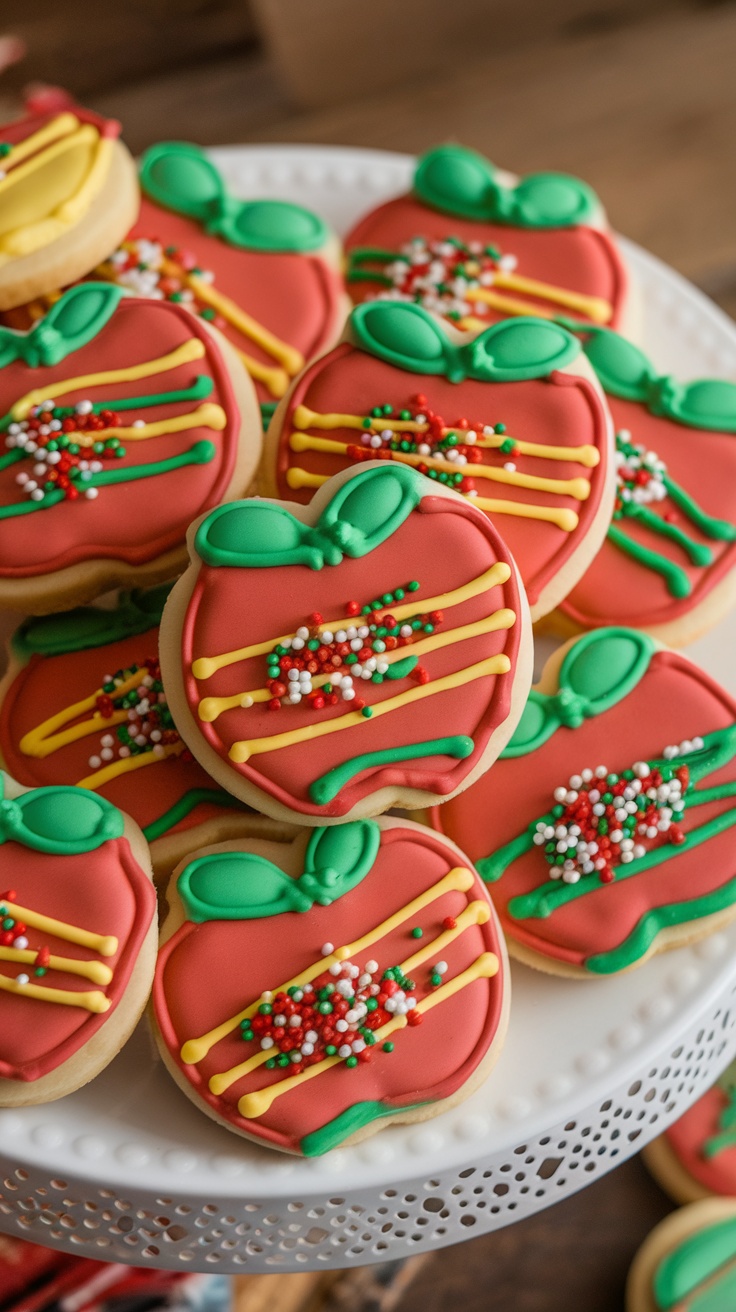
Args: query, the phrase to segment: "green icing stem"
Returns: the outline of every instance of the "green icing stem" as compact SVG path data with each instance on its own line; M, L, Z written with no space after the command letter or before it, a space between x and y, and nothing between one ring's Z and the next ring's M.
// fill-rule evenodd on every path
M157 819L153 821L142 830L148 843L154 842L179 824L199 806L207 804L219 806L225 809L245 810L245 806L223 790L196 788L188 791L174 804Z
M698 898L668 905L654 909L642 916L632 933L615 949L585 959L585 968L595 974L610 974L623 970L637 962L647 951L658 934L663 930L725 910L731 906L736 898L736 877L713 892ZM687 836L693 840L691 847L728 827L727 823L719 829L706 833L707 825ZM736 813L732 813L727 819L729 824L736 824Z
M278 402L262 402L260 405L261 418L264 429L267 428L278 406Z
M557 908L600 889L601 885L597 875L583 876L576 884L567 884L562 881L548 881L538 889L511 899L507 908L510 915L517 920L524 919L547 918ZM685 843L680 846L666 844L650 851L645 856L617 869L615 882L619 883L676 858L681 853L689 851L725 831L736 824L736 807L688 833ZM710 801L736 796L736 783L708 790L709 795L703 800ZM689 807L697 805L699 801L697 793L688 798Z
M216 447L209 439L196 442L186 453L168 459L125 469L109 470L94 474L80 485L84 488L105 486L126 483L165 474L184 467L209 463L216 455ZM63 490L54 490L45 495L43 501L29 501L14 505L0 507L0 520L47 509L65 499Z
M687 1312L725 1312L736 1305L736 1218L729 1218L700 1229L690 1235L663 1257L656 1269L652 1281L652 1290L659 1312L672 1312L687 1299ZM708 1282L707 1288L698 1293L698 1286Z
M437 755L446 755L459 759L467 758L472 752L474 745L470 737L460 735L396 747L360 755L326 772L310 785L309 792L312 801L319 805L324 805L334 799L348 782L360 772L377 766Z
M671 594L679 598L687 598L692 588L684 570L659 553L645 547L631 539L612 523L607 532L608 540L639 563L663 577Z
M307 1157L317 1157L338 1146L348 1138L375 1120L416 1110L427 1103L421 1102L406 1105L399 1108L388 1106L379 1101L364 1101L354 1104L318 1130L305 1136L300 1143L301 1152Z
M736 541L736 526L727 521L714 518L707 514L683 488L668 475L663 475L663 482L670 498L687 516L696 527L707 536L717 540L726 541Z
M646 506L633 505L627 508L626 516L635 519L645 527L679 545L694 564L704 568L713 562L713 554L710 548L703 544L697 543L678 526L657 515Z

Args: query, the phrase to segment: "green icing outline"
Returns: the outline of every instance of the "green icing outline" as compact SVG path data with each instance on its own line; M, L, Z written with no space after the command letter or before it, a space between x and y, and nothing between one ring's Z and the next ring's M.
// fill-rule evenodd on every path
M632 692L646 672L656 648L652 639L644 633L623 627L611 627L588 632L577 640L564 657L558 674L558 692L548 695L532 688L520 721L509 743L501 754L501 758L513 758L531 753L543 745L560 727L577 728L586 720L609 710ZM633 659L625 675L603 690L599 687L592 695L584 676L580 674L580 659L588 657L591 652L599 658L596 673L606 673L606 648L612 641L619 643L623 640L632 646ZM529 724L539 721L538 727L530 733Z
M448 144L434 148L420 158L415 172L413 186L415 196L430 207L461 218L533 229L567 228L592 223L601 209L598 197L589 185L574 176L552 172L531 173L521 178L516 184L506 185L499 180L499 171L485 156L461 146Z
M448 337L441 321L419 304L394 300L366 301L352 310L348 322L350 335L360 349L402 370L425 375L442 375L455 384L470 379L487 383L524 381L548 377L553 371L563 369L581 354L581 343L559 322L530 316L508 319L492 325L471 340L458 345Z
M278 200L242 200L230 194L221 172L198 146L184 142L161 142L149 148L143 155L140 166L140 181L142 189L152 200L170 210L198 222L208 234L218 237L236 248L271 254L286 253L307 254L323 248L331 236L328 227L318 215L305 207Z
M367 1100L354 1104L318 1129L304 1136L298 1145L304 1157L317 1157L338 1146L351 1136L375 1120L415 1111L427 1105L427 1100L398 1107L387 1106L379 1100Z
M655 367L642 350L612 329L587 325L559 316L555 321L583 339L583 349L605 391L614 397L644 404L653 416L664 417L687 426L715 432L736 433L736 383L715 379L697 379L683 384L671 375L658 373Z
M70 288L52 306L26 333L0 326L0 369L19 361L31 368L49 367L58 364L75 351L86 345L100 333L116 310L123 295L127 294L124 288L108 283L85 282Z
M202 561L211 567L258 568L300 564L316 569L339 564L345 554L355 559L367 555L398 529L425 494L425 480L410 467L394 464L366 468L343 482L324 507L315 526L311 527L295 516L281 503L255 499L228 503L215 508L200 524L194 539L194 549Z
M309 787L310 798L315 804L326 805L338 795L347 782L360 772L380 765L397 763L434 755L448 755L457 759L466 759L474 749L473 739L465 735L457 735L362 754L329 770L315 780Z
M106 842L121 837L124 831L124 819L122 814L112 803L92 792L71 786L47 786L27 791L14 798L5 798L5 780L10 777L0 770L0 845L8 841L14 841L39 852L56 855L81 855L97 849ZM30 822L44 819L44 812L49 806L53 812L52 819L61 835L67 830L71 830L71 836L51 836L33 827ZM88 817L91 811L97 811L97 820L92 832L86 832L89 828ZM81 808L85 814L83 828L85 832L79 836ZM72 826L76 820L76 836Z
M217 920L244 920L266 918L289 912L305 913L315 905L329 906L360 883L373 867L380 845L381 830L374 820L358 820L334 827L319 827L311 833L305 854L303 873L296 878L289 876L271 861L254 853L237 850L215 852L190 861L177 879L177 890L184 906L187 919L196 924ZM227 899L219 903L208 899L194 887L197 878L205 872L205 880L226 892L229 867L236 882L237 900L228 892Z
M207 375L196 375L194 384L188 388L153 394L103 400L92 403L91 412L97 414L104 410L124 411L133 409L205 399L212 393L215 381ZM73 415L76 409L71 406L54 406L54 415L59 418ZM14 420L11 411L0 419L0 432L4 432ZM11 462L5 455L0 457L0 468Z

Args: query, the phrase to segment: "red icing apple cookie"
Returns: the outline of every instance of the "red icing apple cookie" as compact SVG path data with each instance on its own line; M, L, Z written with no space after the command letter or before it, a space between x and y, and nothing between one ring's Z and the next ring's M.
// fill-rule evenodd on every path
M493 519L518 564L535 620L557 605L583 573L603 541L613 508L612 426L603 394L577 340L563 328L538 319L509 320L473 338L443 325L421 306L387 302L360 306L349 317L344 342L304 371L275 415L268 433L261 480L270 494L304 503L340 467L367 462L390 462L414 468L465 496Z
M432 816L436 827L463 846L491 888L512 953L538 968L574 976L607 975L639 965L651 954L704 936L736 915L736 853L733 830L736 819L736 704L706 673L677 653L660 648L646 634L621 628L593 631L567 645L550 660L539 686L533 689L516 732L492 774Z
M530 678L530 630L526 606L508 550L486 517L459 497L404 466L379 466L337 474L307 508L258 499L219 508L194 524L189 535L191 566L170 595L162 620L161 661L166 694L181 735L205 769L234 795L281 821L299 817L311 824L376 814L395 804L410 805L451 796L488 768L513 731Z
M185 531L192 517L247 488L260 452L260 421L252 385L226 341L180 306L126 297L120 287L87 282L70 289L27 334L0 328L0 605L40 613L90 599L112 586L170 578L183 563Z
M167 873L191 849L236 835L244 819L241 804L215 785L193 758L177 732L163 691L158 660L158 625L169 585L146 592L122 594L113 610L91 607L25 621L11 640L9 668L0 686L0 760L16 780L26 786L73 784L96 791L134 818L151 846L155 870Z
M378 298L399 299L425 306L466 330L476 331L508 315L534 315L552 318L570 313L579 321L605 324L631 334L636 327L630 276L607 222L601 203L588 185L572 176L552 173L531 174L520 179L499 170L481 155L458 145L444 145L429 151L418 162L411 192L378 207L359 221L346 240L349 287L355 301Z
M683 385L668 375L660 376L643 353L619 335L603 329L591 331L584 348L607 394L616 430L617 494L614 515L604 544L555 616L557 627L582 629L615 624L642 627L669 645L685 645L723 618L736 599L736 384L721 380L698 380Z
M25 790L0 773L0 838L2 867L0 967L0 1106L42 1103L63 1096L87 1082L110 1062L132 1032L146 1002L156 962L156 902L146 844L136 825L105 800L77 788L55 787Z
M51 87L30 98L25 117L0 127L0 310L5 310L52 291L88 273L121 240L137 216L139 194L134 162L119 139L120 125L79 107L63 92Z
M194 855L171 879L153 994L153 1013L163 1059L179 1085L206 1113L233 1131L288 1152L314 1157L340 1144L356 1142L390 1123L426 1119L464 1099L487 1075L499 1053L506 1030L510 983L503 939L484 886L457 848L413 823L385 818L302 832L290 842L243 841L213 847Z
M736 1196L736 1062L732 1062L717 1082L659 1137L644 1148L643 1155L647 1166L658 1182L678 1203L686 1203L710 1196Z

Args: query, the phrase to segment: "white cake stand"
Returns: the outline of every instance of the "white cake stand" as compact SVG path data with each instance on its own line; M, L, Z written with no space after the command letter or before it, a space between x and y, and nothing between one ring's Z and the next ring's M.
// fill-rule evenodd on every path
M634 1152L683 1112L736 1054L736 925L694 947L671 952L620 978L573 983L514 966L511 1026L502 1057L488 1082L460 1107L422 1125L390 1128L361 1145L314 1160L295 1159L247 1143L211 1122L181 1093L161 1066L145 1023L110 1067L86 1088L50 1106L0 1111L0 1230L96 1258L193 1270L283 1272L364 1264L437 1248L519 1220L583 1187ZM248 147L213 151L236 193L279 196L312 206L343 231L366 208L405 189L413 167L410 158L381 152L305 147ZM625 250L639 278L647 305L646 346L657 365L685 376L713 374L736 377L736 326L674 272L628 242ZM693 655L735 692L736 615L693 648Z

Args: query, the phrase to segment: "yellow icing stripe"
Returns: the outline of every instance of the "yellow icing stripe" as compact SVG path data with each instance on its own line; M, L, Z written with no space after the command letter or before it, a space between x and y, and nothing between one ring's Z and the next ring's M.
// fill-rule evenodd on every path
M363 416L347 413L318 413L301 404L292 415L292 424L298 429L320 428L329 430L345 428L379 432L389 426L395 432L427 433L428 425L412 420L400 420L393 418L371 418L369 428ZM497 449L510 440L514 443L515 454L529 455L539 458L571 462L592 468L600 463L600 455L596 447L592 445L561 447L525 441L507 433L502 434L477 432L475 445L482 448ZM442 437L453 433L461 435L463 430L453 427L442 428Z
M127 711L118 711L106 719L97 714L81 723L56 732L62 726L95 707L98 697L103 695L103 689L97 689L88 697L58 712L24 735L20 740L19 749L24 755L42 759L63 747L86 736L129 719ZM138 685L141 678L141 671L120 683L116 689L116 696L122 695Z
M434 885L405 905L373 929L351 943L341 946L328 955L315 962L299 974L273 989L272 992L285 992L294 987L302 987L329 969L331 965L348 960L384 937L446 893L454 891L466 892L473 886L474 876L467 867L455 867ZM187 1064L198 1064L214 1046L237 1028L243 1020L255 1015L262 1001L260 997L246 1008L200 1037L186 1041L181 1048L181 1059Z
M79 125L76 119L71 116L75 127L62 135L57 135L45 145L38 145L32 152L27 150L25 159L18 162L15 150L11 151L10 158L13 162L13 167L9 168L0 182L0 199L15 184L46 165L71 148L88 143L92 144L100 138L96 128L90 124ZM35 137L40 138L43 134L39 132Z
M228 297L217 290L210 284L191 274L187 279L188 284L198 298L211 306L233 327L261 347L266 353L279 362L290 377L296 376L304 366L304 357L296 348L276 336Z
M426 944L417 952L400 964L398 968L406 975L432 957L436 958L446 947L469 927L486 923L490 917L490 908L487 902L476 901L468 904L456 920L455 928L444 932ZM212 1093L218 1096L240 1079L246 1076L274 1054L272 1050L261 1050L243 1062L224 1072L213 1075L209 1082L209 1088Z
M504 607L485 619L433 634L410 645L384 654L383 659L389 664L405 659L409 655L419 656L455 643L496 631L513 627L516 616L512 610ZM205 722L214 722L223 711L239 707L247 709L254 704L270 700L273 695L269 689L262 688L225 697L206 697L201 700L198 707L198 717ZM312 677L312 687L320 687L335 677L329 673Z
M390 613L398 620L414 615L420 610L424 613L439 609L445 610L465 602L484 592L507 582L510 576L510 567L504 562L498 562L477 577L449 592L422 599L415 596L413 600L398 606L392 606ZM275 646L293 638L294 634L290 633L234 650L215 657L200 657L192 663L192 674L198 680L209 678L220 669L236 662L267 653ZM334 631L346 625L345 617L335 620L324 621L318 627L318 632Z
M486 465L459 466L452 461L432 456L424 456L416 453L392 452L390 460L416 468L422 465L445 472L454 473L462 472L473 479L485 479L533 490L559 495L568 495L578 500L588 499L590 492L590 482L583 477L563 480L525 474ZM310 450L339 455L347 453L350 444L331 439L317 438L301 433L292 433L289 442L291 449L296 452Z
M94 983L104 985L109 984L113 976L113 970L102 962L88 961L51 955L46 963L48 968L66 973L78 975L89 979ZM0 947L0 961L35 963L38 955L38 950Z
M16 420L25 418L32 407L48 399L56 399L60 396L75 390L86 391L92 388L112 385L123 382L135 381L172 370L183 364L202 358L205 354L204 342L193 337L168 354L142 363L115 370L109 370L58 381L45 387L35 389L18 400L11 409L12 418Z
M119 759L78 781L76 786L92 791L96 790L112 780L122 775L128 774L148 766L153 765L171 756L178 756L185 750L186 744L182 741L163 746L159 745L161 750L152 749L130 757Z
M259 1090L244 1095L238 1102L238 1112L247 1119L255 1119L267 1112L275 1099L343 1061L339 1056L326 1058L296 1075L284 1079ZM476 980L482 978L492 978L497 972L500 964L494 953L484 953L469 967L454 979L439 987L417 1004L416 1010L421 1014L425 1014ZM388 1023L374 1032L376 1041L382 1041L398 1030L409 1024L405 1015L395 1015Z
M237 353L250 376L255 380L263 383L273 397L280 399L288 389L291 377L283 370L265 365L250 355L236 348Z
M118 948L118 939L114 936L103 936L23 907L14 902L6 901L4 904L13 918L54 937L70 942L97 952L106 957L114 955Z
M367 720L360 711L353 711L330 720L324 720L306 725L300 728L256 739L235 741L227 754L237 764L247 763L251 756L279 750L307 740L325 736L344 729L370 723L381 716L423 699L463 685L482 677L508 673L511 668L509 658L504 654L499 654L440 678L398 694L372 706L372 720Z
M222 431L227 423L227 417L222 407L214 403L204 403L195 410L184 414L149 423L143 423L137 426L117 427L95 430L90 433L75 433L74 440L77 445L84 447L91 447L97 442L115 436L130 441L143 441L166 434L184 431L199 427ZM141 407L145 408L145 396L141 400Z
M0 264L17 257L27 255L57 239L68 227L81 219L103 183L110 166L112 141L102 138L92 125L83 125L71 134L60 139L7 173L4 179L0 179L0 207L12 202L12 187L37 180L37 207L46 206L34 217L27 215L21 226L8 227L0 238ZM80 148L92 150L92 161L82 181L77 183L75 192L58 202L58 196L45 194L45 172L50 164L53 168L58 158ZM18 207L22 210L26 197L23 193Z
M513 273L499 271L493 275L493 288L498 287L552 302L557 305L579 311L595 323L604 324L608 323L612 316L612 305L602 298L575 292L571 290ZM508 298L497 296L494 290L481 287L472 289L467 299L502 309L508 305ZM529 314L533 307L524 302L513 302L522 307L522 313ZM549 312L551 317L555 316L557 311L553 309ZM498 304L502 300L506 305ZM535 314L540 312L534 308Z
M13 145L10 153L6 158L4 165L5 170L9 171L33 154L74 131L79 127L79 120L74 114L68 111L63 111L45 125L19 143Z
M577 513L571 509L540 506L501 500L478 497L473 497L471 502L490 515L499 514L504 514L546 522L552 523L565 532L573 532L580 521Z
M112 1003L103 993L96 990L75 992L43 986L31 983L23 984L0 974L0 990L33 999L62 1005L78 1007L94 1013L105 1013Z
M520 502L474 497L460 493L468 500L491 515L496 514L506 514L518 517L550 522L567 532L573 531L577 526L579 518L576 512L567 508L548 507ZM297 466L292 466L287 470L286 480L289 487L294 491L304 487L318 488L328 481L329 476L315 474Z

